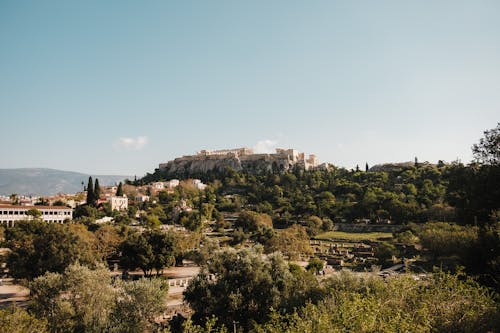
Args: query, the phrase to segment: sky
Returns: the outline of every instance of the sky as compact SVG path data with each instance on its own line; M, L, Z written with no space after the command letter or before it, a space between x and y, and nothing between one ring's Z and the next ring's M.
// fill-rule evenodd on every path
M460 160L465 163L472 159L471 146L500 121L500 1L399 1L270 0L232 1L16 1L0 0L0 168L43 167L96 174L145 175L163 162L204 149L251 147L260 152L269 152L276 148L292 148L317 155L320 161L350 168L387 162L419 161Z

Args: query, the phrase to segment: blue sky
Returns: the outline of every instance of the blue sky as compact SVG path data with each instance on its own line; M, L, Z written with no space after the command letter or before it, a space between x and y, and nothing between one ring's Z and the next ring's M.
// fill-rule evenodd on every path
M437 159L471 161L471 144L478 141L484 130L495 127L500 118L500 1L490 1L127 1L2 1L0 8L0 168L23 167L46 167L90 173L140 175L151 171L161 162L200 150L247 146L267 150L277 147L292 147L318 156L320 160L347 167L393 161L426 160L437 163Z

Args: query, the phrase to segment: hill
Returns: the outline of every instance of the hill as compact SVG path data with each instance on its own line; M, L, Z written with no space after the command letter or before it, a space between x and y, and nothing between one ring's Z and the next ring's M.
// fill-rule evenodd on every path
M44 168L17 168L15 169L0 169L0 194L7 195L14 193L22 195L53 195L59 193L74 193L82 190L82 181L86 184L90 175L82 173ZM116 175L91 175L94 179L98 178L101 185L112 185L130 176Z

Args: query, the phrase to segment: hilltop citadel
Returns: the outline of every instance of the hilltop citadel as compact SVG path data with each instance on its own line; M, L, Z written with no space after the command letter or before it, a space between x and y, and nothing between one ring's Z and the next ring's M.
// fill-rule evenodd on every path
M276 152L269 154L265 153L255 154L251 148L239 148L235 149L211 150L202 150L194 155L188 155L180 157L166 163L159 164L159 170L172 175L177 174L188 174L203 173L209 171L220 171L228 167L237 171L262 172L268 172L280 170L288 170L296 166L307 170L318 167L319 165L315 155L310 154L307 158L305 154L294 149L276 149Z

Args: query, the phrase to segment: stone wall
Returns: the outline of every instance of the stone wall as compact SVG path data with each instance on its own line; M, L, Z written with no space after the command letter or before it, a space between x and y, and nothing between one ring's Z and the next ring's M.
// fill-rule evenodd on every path
M399 225L377 224L365 224L343 223L336 223L334 227L334 231L355 232L387 232L392 233L400 230L403 226Z

